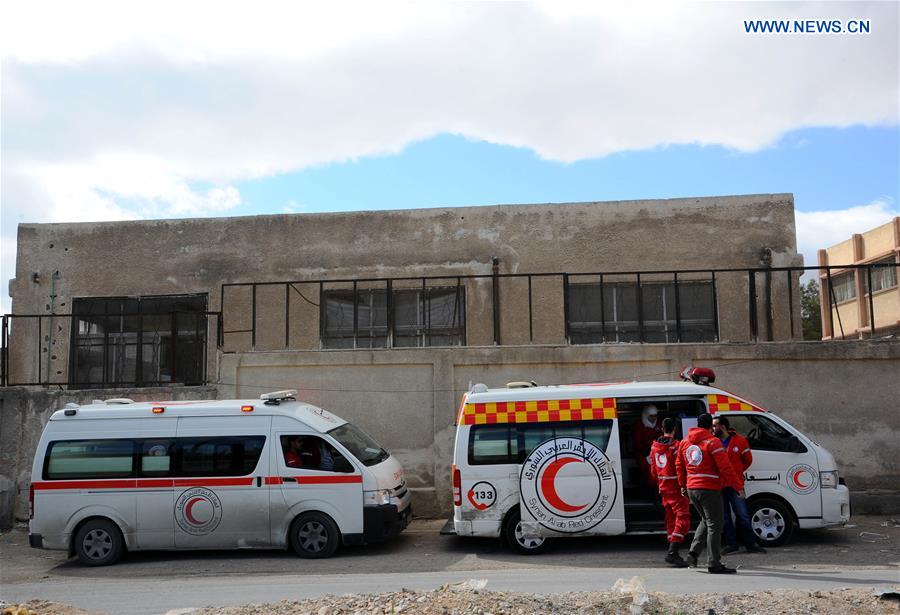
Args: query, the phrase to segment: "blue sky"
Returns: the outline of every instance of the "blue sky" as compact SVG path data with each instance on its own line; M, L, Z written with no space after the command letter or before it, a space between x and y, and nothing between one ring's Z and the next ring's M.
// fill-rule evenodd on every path
M364 157L350 162L326 164L301 171L237 183L243 203L232 211L237 214L334 211L518 203L593 201L737 194L793 192L798 211L837 210L881 200L897 207L900 187L900 134L895 127L872 128L854 127L843 129L820 128L791 131L772 146L755 152L743 152L719 146L680 145L619 153L571 163L542 160L534 151L467 139L460 136L442 135L408 145L400 154Z

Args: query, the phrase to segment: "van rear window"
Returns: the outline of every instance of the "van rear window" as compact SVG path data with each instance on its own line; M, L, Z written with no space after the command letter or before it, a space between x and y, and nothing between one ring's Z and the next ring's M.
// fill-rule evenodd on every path
M523 462L529 453L542 442L554 437L577 437L587 440L602 450L606 450L609 442L613 420L596 420L576 423L569 422L493 425L476 425L471 427L470 431L468 451L468 465L518 464Z
M108 478L132 477L133 472L134 444L133 440L83 440L79 441L59 441L50 444L44 478L51 479Z

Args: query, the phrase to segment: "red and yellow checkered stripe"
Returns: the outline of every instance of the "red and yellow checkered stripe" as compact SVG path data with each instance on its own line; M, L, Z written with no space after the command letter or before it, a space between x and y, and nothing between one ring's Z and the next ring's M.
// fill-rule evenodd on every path
M588 398L584 399L541 400L478 403L466 403L463 409L461 424L469 425L515 423L526 423L568 421L578 421L598 419L612 419L616 417L616 398Z
M765 410L747 402L727 395L717 394L708 394L707 398L709 413L714 414L718 412L737 411L765 411Z

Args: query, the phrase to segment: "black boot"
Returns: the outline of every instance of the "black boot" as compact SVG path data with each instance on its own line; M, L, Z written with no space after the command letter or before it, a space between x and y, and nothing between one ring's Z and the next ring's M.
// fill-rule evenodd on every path
M680 556L679 551L678 543L670 542L667 555L664 561L674 567L683 568L688 566L688 563Z

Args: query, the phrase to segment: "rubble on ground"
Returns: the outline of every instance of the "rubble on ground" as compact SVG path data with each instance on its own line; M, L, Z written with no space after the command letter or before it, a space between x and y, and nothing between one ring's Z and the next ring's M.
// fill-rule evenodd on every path
M749 592L737 594L715 594L677 595L658 592L646 592L625 582L626 592L621 590L541 595L509 592L463 589L446 586L434 591L405 591L372 595L331 596L317 599L202 609L195 611L191 615L363 615L399 613L441 615L621 614L632 615L654 614L703 615L759 614L772 615L829 614L863 615L872 614L883 615L900 613L900 602L881 596L870 588L851 588L827 591L783 590Z
M403 590L398 592L367 595L328 596L314 599L234 606L171 610L166 615L378 615L398 614L449 615L544 615L579 614L614 615L825 615L884 615L900 613L900 596L896 589L875 591L871 588L846 588L824 591L778 590L723 594L713 593L686 595L644 591L641 579L620 580L612 590L541 595L476 589L484 584L476 580L446 586L430 591ZM43 599L16 605L2 605L2 615L102 615Z
M19 604L6 604L0 603L0 615L96 615L87 611L66 604L45 600L32 600L25 603Z

